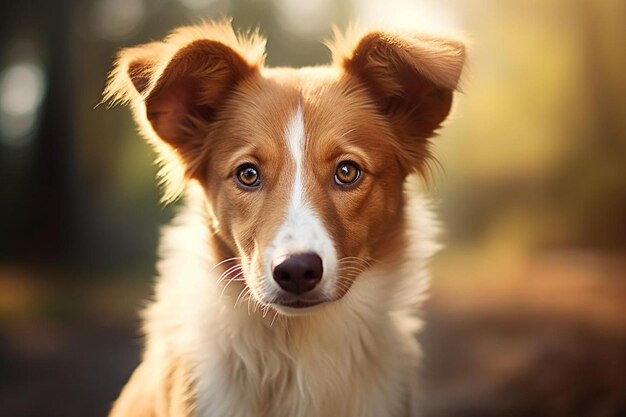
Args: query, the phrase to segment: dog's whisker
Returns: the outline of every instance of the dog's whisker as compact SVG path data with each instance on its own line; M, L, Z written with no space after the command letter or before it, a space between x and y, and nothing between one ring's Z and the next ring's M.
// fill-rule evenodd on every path
M226 285L224 286L220 295L221 298L224 294L224 293L230 284L234 281L241 281L243 280L239 278L244 274L243 270L236 275L234 277L230 278Z
M222 276L226 274L226 275L230 273L230 272L239 268L242 268L242 265L240 264L235 264L224 271L221 275Z
M341 290L347 292L350 288L351 285L349 283L345 282L345 278L349 278L345 276L342 276L337 280L336 287Z
M216 281L216 286L217 286L229 275L234 272L239 268L241 268L241 265L237 264L238 265L233 266L222 272Z
M229 274L224 276L218 280L217 285L218 286L227 280L228 284L229 283L234 280L235 281L240 281L244 280L240 277L243 275L243 271L239 270L241 271L234 270L229 273ZM231 275L231 274L235 274L236 275ZM222 290L222 294L224 293Z
M353 277L356 276L357 276L365 272L366 271L356 270L347 270L345 271L340 271L340 275Z
M224 264L228 262L240 260L243 258L241 257L231 257L223 260L212 266L210 270L208 271L209 273L216 269L219 266Z
M338 266L355 266L366 267L370 267L370 264L362 261L348 260L350 261L338 262Z
M338 271L355 271L358 273L362 273L366 271L368 269L364 268L360 268L351 266L342 267L344 266L338 268Z
M353 261L350 261L346 262L338 263L338 267L339 269L346 268L357 268L365 270L371 268L371 265L363 262Z
M370 257L364 258L360 257L348 256L349 257L345 257L338 260L338 263L349 261L361 262L368 265L368 266L372 264L382 265L384 263L383 262L374 258Z
M343 265L362 265L369 266L369 264L363 261L352 260L348 260L346 261L342 261L338 262L338 265L342 266Z
M224 276L219 282L220 284L227 280L229 282L236 278L240 277L243 273L243 271L238 271L234 270L236 271L232 271L229 274ZM235 274L236 275L231 275L231 274Z
M221 274L216 283L216 287L219 286L220 283L232 273L233 273L238 269L242 268L242 265L238 264L229 268Z
M365 258L350 256L346 256L348 257L344 257L338 260L338 262L354 261L357 262L365 262L369 263L373 258Z
M272 327L275 321L279 314L278 310L277 312L276 310L275 313L270 323L270 327Z
M357 277L364 273L364 271L358 271L352 270L354 271L339 271L338 276L342 276L346 277L353 278Z
M241 299L243 303L243 301L242 297L246 297L246 295L249 295L250 291L249 287L245 286L240 292L234 304L234 307L237 307L238 304L240 300Z
M345 256L347 257L340 258L339 261L354 260L361 261L365 261L369 262L369 261L374 259L368 257L368 258L352 256Z
M344 262L339 262L338 264L340 267L345 266L352 266L365 267L369 267L369 264L365 263L366 262L352 261L348 261Z
M352 261L348 261L350 262L340 263L338 265L338 269L355 268L357 268L361 270L366 270L372 267L371 266L371 265L360 262Z

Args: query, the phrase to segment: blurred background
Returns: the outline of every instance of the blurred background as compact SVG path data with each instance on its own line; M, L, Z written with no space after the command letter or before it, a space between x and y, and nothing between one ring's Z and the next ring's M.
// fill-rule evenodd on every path
M349 21L382 22L406 28L465 33L471 42L469 66L455 110L434 147L442 166L427 189L435 201L446 230L442 237L448 248L433 260L434 277L430 299L423 309L427 324L421 338L426 355L423 371L424 417L569 416L626 416L626 47L626 3L622 0L483 0L309 0L29 0L18 2L2 1L0 33L0 416L104 416L140 357L138 309L149 295L159 226L168 220L176 206L161 207L151 151L137 135L128 109L97 106L116 49L162 38L172 27L230 15L237 28L261 27L268 40L268 65L302 66L329 62L330 54L319 40L329 37L332 24L344 28Z

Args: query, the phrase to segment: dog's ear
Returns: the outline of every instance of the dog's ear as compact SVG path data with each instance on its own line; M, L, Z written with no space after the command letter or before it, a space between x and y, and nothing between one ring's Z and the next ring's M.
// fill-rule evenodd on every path
M450 112L453 94L457 87L464 64L466 50L462 42L424 35L387 33L382 31L374 31L351 41L340 36L332 46L334 61L348 73L358 78L368 90L380 112L390 119L391 125L402 142L404 158L409 170L419 170L424 161L429 155L426 139L431 137Z
M162 42L156 42L122 50L119 55L104 94L104 100L114 104L118 102L131 102L135 118L143 133L156 148L164 169L160 174L171 187L166 188L166 199L174 198L179 192L184 179L202 175L201 163L207 134L222 105L239 82L256 73L262 64L264 53L264 41L255 35L246 38L236 35L229 23L222 23L177 29Z

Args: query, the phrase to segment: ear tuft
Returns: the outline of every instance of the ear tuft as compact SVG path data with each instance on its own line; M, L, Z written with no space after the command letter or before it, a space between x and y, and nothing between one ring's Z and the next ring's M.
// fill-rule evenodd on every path
M155 67L160 55L162 55L165 45L161 42L154 42L131 48L124 49L117 54L113 69L109 74L102 101L112 106L114 105L128 103L135 99L148 88L152 76L155 72Z
M133 85L139 94L144 94L148 89L150 82L150 78L152 62L144 60L140 60L132 62L128 65L127 73L130 78Z
M257 31L245 32L235 32L229 20L225 20L218 22L205 22L199 25L179 28L170 33L162 42L154 42L124 49L118 53L114 66L108 77L108 81L103 94L103 101L112 105L127 103L147 92L148 88L154 85L167 65L181 49L196 41L203 40L214 40L233 50L252 66L262 67L265 59L265 47L266 41Z
M452 90L457 89L465 61L466 51L464 43L458 40L424 33L395 33L379 30L364 32L354 26L349 26L343 34L337 27L333 28L333 39L325 43L331 51L334 65L346 69L360 65L366 65L369 54L378 52L378 65L385 65L385 59L393 58L389 53L396 53L398 59L411 64L422 75L437 85ZM375 61L368 63L375 66Z

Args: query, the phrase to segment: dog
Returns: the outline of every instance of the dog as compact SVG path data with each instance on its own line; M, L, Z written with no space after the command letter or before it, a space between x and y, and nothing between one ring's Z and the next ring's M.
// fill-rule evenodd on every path
M227 20L177 29L162 41L122 50L109 77L103 100L111 104L128 103L141 132L157 152L166 202L184 195L184 206L162 234L155 298L144 311L145 348L142 360L115 403L109 416L312 417L394 417L416 415L419 405L417 394L420 351L416 337L421 324L418 313L428 281L427 260L437 249L437 224L428 202L415 188L416 179L426 174L433 160L429 142L449 113L464 64L465 50L463 42L434 36L383 30L360 32L351 28L328 43L333 56L331 65L296 69L264 67L265 41L257 32L237 33Z

